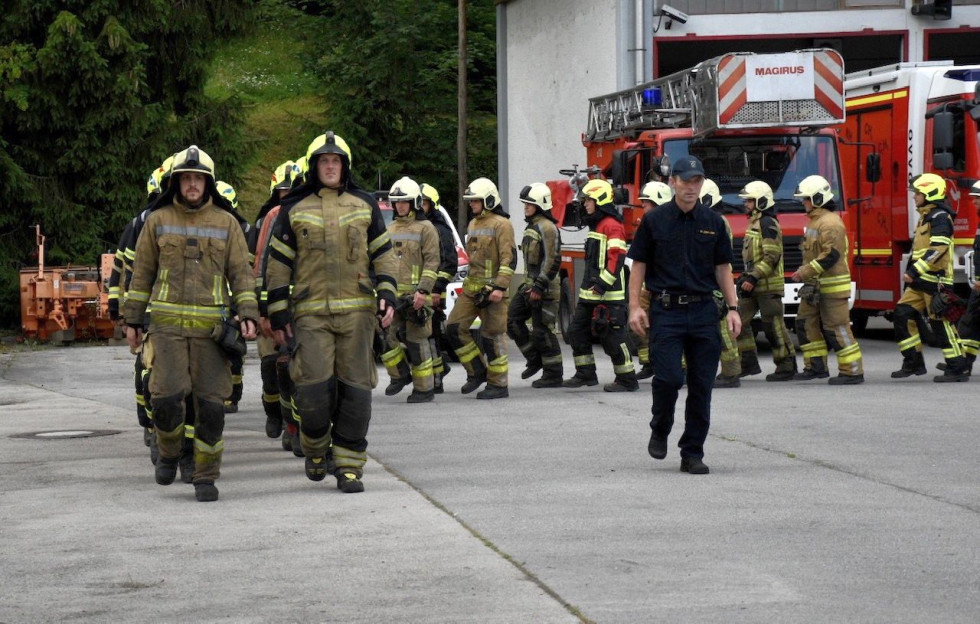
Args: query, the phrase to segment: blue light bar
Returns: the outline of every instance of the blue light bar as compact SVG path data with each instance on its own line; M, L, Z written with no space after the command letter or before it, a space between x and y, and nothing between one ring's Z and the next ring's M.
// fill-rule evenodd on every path
M950 70L945 73L945 77L952 79L960 80L966 82L980 80L980 69L974 68L968 69L956 69Z
M643 106L658 106L662 105L662 93L660 88L653 87L645 89L642 94Z

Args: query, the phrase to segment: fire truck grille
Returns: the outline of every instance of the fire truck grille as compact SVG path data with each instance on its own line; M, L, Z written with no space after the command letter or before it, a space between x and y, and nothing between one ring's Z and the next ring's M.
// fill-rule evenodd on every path
M757 124L764 123L771 126L776 119L781 123L789 123L803 121L818 123L822 120L835 121L834 117L822 106L816 100L786 100L788 101L751 102L744 105L727 124Z

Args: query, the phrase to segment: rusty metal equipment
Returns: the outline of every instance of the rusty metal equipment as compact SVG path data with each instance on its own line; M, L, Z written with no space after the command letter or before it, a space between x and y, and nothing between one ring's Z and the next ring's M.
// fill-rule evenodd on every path
M20 289L22 329L25 338L43 340L64 344L83 339L108 339L114 336L115 325L108 315L108 279L112 269L113 254L102 254L100 267L85 266L44 267L44 236L39 225L35 225L39 265L35 268L22 269L20 273Z

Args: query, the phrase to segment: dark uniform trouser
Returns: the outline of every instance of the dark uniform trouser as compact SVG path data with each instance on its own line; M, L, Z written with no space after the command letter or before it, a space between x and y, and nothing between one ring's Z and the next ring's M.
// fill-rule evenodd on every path
M750 323L756 312L760 313L762 320L762 328L771 346L773 359L776 366L776 372L790 372L796 370L795 359L795 349L784 322L782 294L764 294L760 293L738 299L743 330L737 340L738 350L742 358L754 358L758 362L757 347Z
M366 462L367 434L371 413L371 391L377 384L377 373L371 348L376 320L373 310L360 310L344 314L300 317L293 325L297 347L290 363L289 374L295 386L293 398L300 427L302 450L307 457L323 457L333 440L333 455L337 471L352 472L361 477Z
M160 458L175 459L179 456L186 428L192 428L194 432L194 482L213 481L219 477L223 443L224 412L223 401L231 392L231 371L226 355L210 337L194 338L176 336L160 332L151 332L148 337L153 352L148 366L152 371L149 381ZM193 394L193 403L196 407L196 427L185 407L185 399Z
M718 320L718 307L710 297L707 301L701 301L682 306L673 306L668 310L655 300L651 305L650 350L655 373L652 383L652 419L650 425L656 435L666 439L674 423L676 399L685 379L681 357L686 357L688 390L685 412L684 432L678 443L682 457L704 457L703 449L710 423L710 405L715 373L720 359L721 343Z
M505 333L507 320L508 300L506 293L501 301L480 309L474 305L474 295L464 291L456 302L448 319L446 331L447 337L459 360L466 370L468 377L477 377L486 372L487 382L498 387L508 387L508 357ZM470 334L470 327L478 316L481 320L481 346L475 343Z
M910 360L916 356L916 352L922 352L922 342L918 327L918 321L921 313L928 314L929 323L939 339L941 349L944 357L947 362L956 358L962 358L963 353L955 327L948 321L944 319L934 319L929 312L929 307L932 300L932 295L912 288L906 288L896 307L894 319L894 328L900 351L906 360Z
M804 359L804 369L827 370L826 361L831 347L836 353L840 375L853 376L864 374L860 347L851 330L847 298L835 298L821 297L816 306L801 300L796 321L796 329Z
M279 356L273 339L260 335L257 340L258 351L260 358L260 370L262 385L262 402L264 410L267 416L274 417L280 416L280 396L278 376L276 366L276 361Z
M429 338L432 333L432 318L428 319L424 326L406 319L404 314L395 311L394 319L386 331L385 342L387 349L381 358L392 380L404 379L406 371L411 374L414 391L422 393L432 391L434 387L433 368L433 361Z
M528 367L541 367L547 373L555 377L562 377L563 371L561 349L554 331L558 308L558 299L543 299L536 306L526 297L521 294L512 299L508 312L507 333L519 348L526 358ZM531 320L530 332L526 323Z
M970 295L965 313L958 322L957 327L960 339L960 343L963 353L971 363L975 360L980 350L980 293L972 289Z
M633 362L627 346L627 309L624 302L595 302L578 299L569 329L575 366L577 375L583 378L596 378L596 369L592 343L592 320L594 311L598 305L605 305L609 308L610 321L606 330L598 337L605 353L611 358L616 376L626 375L634 372Z

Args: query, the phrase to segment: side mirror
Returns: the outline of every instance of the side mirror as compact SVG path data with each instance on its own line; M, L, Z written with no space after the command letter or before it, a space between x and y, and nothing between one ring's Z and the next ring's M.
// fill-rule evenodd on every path
M624 187L615 187L613 195L613 200L614 204L618 206L624 205L630 203L630 198L628 189Z
M625 150L614 150L611 162L611 170L610 175L613 186L620 186L628 181L629 152Z
M933 148L935 152L944 152L952 149L954 140L954 131L953 127L954 121L954 116L952 112L945 110L935 114L933 118Z
M865 178L867 182L874 183L880 181L882 173L881 166L881 158L879 153L873 153L866 156L865 171Z

